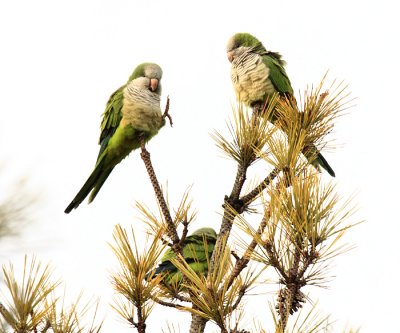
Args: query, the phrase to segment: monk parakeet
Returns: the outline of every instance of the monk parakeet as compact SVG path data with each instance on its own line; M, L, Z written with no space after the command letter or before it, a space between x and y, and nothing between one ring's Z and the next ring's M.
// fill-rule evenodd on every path
M122 86L111 95L107 103L103 116L101 124L101 132L99 140L100 149L94 170L78 193L65 210L65 213L69 213L72 209L77 208L90 192L89 203L93 201L97 194L109 175L117 164L121 162L131 151L140 147L142 140L148 141L157 134L161 127L165 124L165 120L161 112L160 105L161 86L160 82L162 75L162 69L156 63L142 63L136 67L126 84Z
M197 230L185 239L183 250L183 257L192 269L198 274L207 274L208 268L207 260L210 260L216 243L217 235L214 229L210 228L202 228ZM166 274L163 282L169 284L173 283L175 284L181 282L182 278L182 273L172 264L171 259L176 257L172 249L168 249L163 256L160 264L155 271L154 276L161 274Z
M230 38L227 45L227 56L232 65L231 68L231 77L238 101L239 100L249 107L263 107L268 98L277 93L281 95L292 96L293 92L290 81L284 67L286 63L282 59L279 53L268 51L259 40L250 34L246 33L237 33ZM330 175L334 177L335 173L322 155L318 152L316 159L312 163L316 168L319 165L325 169ZM270 120L273 124L277 119L272 115ZM317 147L307 147L313 151L317 152ZM302 152L306 153L307 149Z

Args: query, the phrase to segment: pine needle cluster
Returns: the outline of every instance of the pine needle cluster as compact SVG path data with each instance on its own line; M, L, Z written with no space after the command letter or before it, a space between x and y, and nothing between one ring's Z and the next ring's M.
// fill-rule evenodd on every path
M81 294L70 306L65 306L65 297L61 297L55 296L60 285L59 281L53 282L52 277L53 271L49 265L44 265L33 256L30 261L25 255L21 282L17 280L12 263L8 266L4 265L2 269L5 287L2 293L2 299L6 303L0 303L0 314L4 321L2 331L7 333L10 328L13 332L20 333L35 333L39 332L43 333L47 332L62 333L99 333L103 323L95 324L98 302L96 304L95 310L90 325L84 324L84 320L92 306L88 303L80 307Z

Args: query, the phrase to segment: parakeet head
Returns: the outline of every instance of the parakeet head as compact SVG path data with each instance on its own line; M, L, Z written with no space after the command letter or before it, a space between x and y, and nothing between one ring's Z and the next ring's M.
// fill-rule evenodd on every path
M156 94L161 95L161 86L160 81L162 77L163 72L160 66L154 63L142 63L136 67L132 74L128 79L128 83L134 83L134 85L140 88L147 88L153 92L158 93Z
M231 37L228 42L227 47L227 55L230 62L231 62L237 57L246 52L252 52L259 53L266 52L265 48L259 40L255 37L248 33L237 33Z
M192 235L203 235L208 238L217 238L217 234L213 228L205 227L203 228L201 228L193 232Z

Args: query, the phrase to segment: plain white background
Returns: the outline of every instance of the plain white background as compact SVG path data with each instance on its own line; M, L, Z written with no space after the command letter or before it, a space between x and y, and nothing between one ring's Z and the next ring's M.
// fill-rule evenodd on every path
M19 241L2 241L0 259L2 264L12 261L17 268L21 267L23 255L34 253L43 261L52 263L56 277L63 277L72 296L83 289L87 296L102 296L103 310L107 308L112 292L109 282L109 273L115 264L108 245L114 224L131 225L141 234L144 228L134 207L136 199L155 209L155 199L138 152L134 152L115 169L92 205L84 204L67 216L63 211L92 170L98 151L97 143L101 113L110 94L125 82L136 65L145 61L157 62L164 69L162 103L170 94L174 128L166 126L148 145L160 181L165 187L168 183L170 203L176 207L186 187L192 185L193 204L199 211L196 226L212 226L218 231L223 197L230 189L235 172L235 163L222 158L209 134L215 129L225 130L225 121L229 118L234 97L230 80L230 65L226 58L225 47L228 37L237 32L250 32L259 38L268 49L282 53L295 91L303 91L308 84L317 84L328 69L330 79L346 80L356 104L336 125L334 135L338 149L324 154L336 172L337 191L345 198L357 193L354 203L360 208L357 218L367 221L348 233L345 241L356 246L354 250L336 259L331 272L335 277L328 290L311 287L309 295L323 314L330 314L338 333L346 326L361 327L362 332L395 332L398 299L400 295L397 280L399 228L398 208L398 118L399 36L398 12L395 1L205 1L197 2L163 1L85 1L15 0L0 3L0 146L3 183L9 183L20 175L29 175L31 192L40 193L41 207L34 217L39 221L26 230ZM169 320L186 332L189 316L158 307L149 321L148 332L161 332L160 326ZM249 297L246 324L250 328L253 312L265 325L270 319L267 300L273 300L273 294ZM105 331L132 332L110 309L107 316ZM216 328L209 325L208 332Z

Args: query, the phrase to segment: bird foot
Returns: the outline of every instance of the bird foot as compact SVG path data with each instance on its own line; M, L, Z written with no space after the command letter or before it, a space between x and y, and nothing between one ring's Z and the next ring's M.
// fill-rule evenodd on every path
M265 110L267 106L267 103L264 104L264 105L260 102L253 102L251 106L253 109L253 113L259 116L260 115L262 115Z
M165 109L164 113L162 117L163 119L168 118L169 120L170 125L172 128L173 124L173 123L171 115L170 116L169 111L170 101L169 96L167 96L167 100Z

